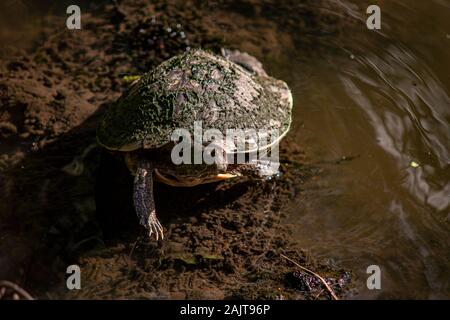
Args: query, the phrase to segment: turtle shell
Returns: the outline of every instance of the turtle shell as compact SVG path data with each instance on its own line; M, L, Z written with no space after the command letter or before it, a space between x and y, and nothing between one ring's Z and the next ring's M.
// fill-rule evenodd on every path
M114 103L107 110L97 129L97 139L100 144L110 150L127 151L158 148L172 142L171 136L175 129L181 128L189 131L192 138L194 134L194 123L201 124L203 132L209 129L216 129L225 136L231 130L244 131L246 143L241 143L242 135L235 136L233 146L227 144L227 152L248 152L255 149L247 143L257 132L260 142L257 149L265 148L281 139L288 130L291 122L292 96L286 83L268 76L258 76L221 56L215 55L202 50L191 50L183 54L176 56L164 62L143 76L133 85ZM208 142L206 137L202 143Z

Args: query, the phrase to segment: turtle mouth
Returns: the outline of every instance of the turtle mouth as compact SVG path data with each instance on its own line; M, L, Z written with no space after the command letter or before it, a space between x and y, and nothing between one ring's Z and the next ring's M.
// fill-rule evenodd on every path
M225 180L237 177L238 176L237 174L225 173L223 174L217 174L216 178L216 182L218 180Z
M224 180L233 178L239 176L236 174L227 173L221 174L217 174L212 176L204 177L181 177L179 178L171 174L161 173L158 169L154 169L155 177L157 181L171 186L180 187L189 187L207 183L210 183Z

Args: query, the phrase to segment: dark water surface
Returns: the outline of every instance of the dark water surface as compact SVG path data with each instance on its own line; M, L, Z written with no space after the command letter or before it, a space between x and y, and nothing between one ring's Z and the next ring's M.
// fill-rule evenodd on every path
M328 166L324 177L293 203L289 221L297 226L295 237L315 254L330 257L351 268L359 276L360 298L450 298L450 111L450 64L450 1L376 1L382 11L382 28L377 32L366 29L364 6L359 1L338 3L357 19L361 19L361 29L348 34L348 41L331 44L339 53L305 59L301 52L290 53L276 72L293 87L296 104L293 132L317 162L333 161L342 157L357 156L354 160ZM382 273L382 289L370 291L365 288L366 268L371 264L379 265Z

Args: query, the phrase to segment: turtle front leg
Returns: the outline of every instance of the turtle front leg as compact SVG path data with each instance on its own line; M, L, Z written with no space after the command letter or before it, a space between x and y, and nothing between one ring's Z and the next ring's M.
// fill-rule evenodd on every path
M141 224L149 230L149 238L155 233L156 240L163 239L164 237L163 232L163 228L156 216L155 206L153 192L153 164L149 161L139 160L137 163L137 167L134 182L134 205Z

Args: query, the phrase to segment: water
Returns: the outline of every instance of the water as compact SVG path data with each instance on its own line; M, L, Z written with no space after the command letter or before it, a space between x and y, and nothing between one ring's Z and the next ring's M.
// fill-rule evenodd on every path
M370 32L365 26L365 6L356 2L340 2L341 6L362 23L348 33L348 41L337 41L331 45L338 52L312 57L305 57L299 52L290 53L281 66L277 66L276 73L293 87L296 106L294 116L295 122L292 133L310 155L313 162L325 162L347 156L357 156L353 161L324 164L326 169L322 178L307 188L302 196L293 202L288 222L295 224L295 236L303 246L324 257L330 257L356 271L359 293L355 298L450 298L450 210L450 97L450 67L448 57L450 53L450 1L378 1L382 11L382 30ZM369 290L365 287L366 267L374 264L380 266L382 274L382 290ZM415 169L412 161L420 165Z

